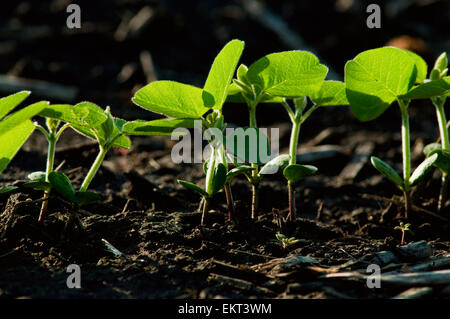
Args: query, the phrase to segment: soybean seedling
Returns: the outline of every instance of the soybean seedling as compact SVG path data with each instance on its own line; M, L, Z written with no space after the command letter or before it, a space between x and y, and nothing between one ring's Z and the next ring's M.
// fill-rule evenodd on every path
M33 181L27 185L36 188L42 187L40 182L44 181L49 184L49 175L53 172L54 168L54 162L55 156L56 144L64 130L69 127L70 123L66 123L60 127L61 122L55 119L47 118L46 121L46 128L42 127L42 126L35 122L36 129L42 132L46 139L48 143L47 158L46 169L45 173L41 172L36 172L29 175L29 178ZM50 196L51 188L44 185L44 200L42 204L38 220L39 223L42 223L46 212L48 207L48 197Z
M441 211L447 199L447 192L450 169L450 148L449 135L447 125L447 121L444 106L448 95L450 95L450 77L446 76L448 72L448 61L446 53L444 51L437 59L430 73L429 80L424 86L432 87L436 88L439 87L435 93L436 94L443 93L439 96L431 96L431 103L435 106L440 135L441 143L433 143L425 147L424 151L425 155L430 156L434 154L438 154L438 158L434 165L442 171L442 179L437 210Z
M410 228L411 224L407 223L408 224L404 224L403 222L400 222L400 225L393 228L396 230L400 230L402 232L401 243L400 245L402 245L402 247L405 243L404 238L405 240L405 233L408 232L412 235L414 235L413 231Z
M283 249L287 249L286 248L299 242L295 237L291 237L289 238L283 234L279 233L276 234L276 239L272 241L280 243L282 245Z
M15 155L35 129L35 127L30 119L42 110L46 106L48 105L48 102L39 102L25 107L20 110L8 115L8 114L21 103L30 95L30 91L22 91L0 99L0 140L2 141L0 144L0 173L5 169ZM0 189L0 195L6 194L18 188L14 186L7 186Z
M238 70L237 77L234 81L229 93L229 102L243 102L248 105L250 128L257 129L256 108L260 103L269 103L278 102L284 104L293 124L290 148L291 155L296 152L300 127L300 122L305 104L305 97L318 92L324 80L328 70L326 66L320 64L316 56L308 52L302 51L287 51L267 55L258 60L248 67L241 65ZM252 218L256 218L258 207L258 187L263 175L259 170L259 162L252 163L253 170L249 180L252 185ZM270 171L278 165L285 165L286 156L281 158L269 161L264 173ZM285 102L286 97L297 100L295 113ZM306 167L291 166L288 170L289 174L301 170ZM291 156L289 161L291 165L296 165L295 156ZM290 196L292 196L292 183L289 182ZM290 204L294 203L292 198Z
M237 40L232 40L219 52L211 67L203 89L173 81L156 81L149 84L138 91L132 99L135 104L147 110L177 119L186 120L186 128L193 128L195 120L201 120L203 130L215 128L222 132L226 126L222 113L222 108L227 96L228 88L231 82L244 47L244 42ZM210 174L206 173L205 190L194 184L184 181L179 181L180 184L195 191L205 198L218 191L217 187L224 188L227 199L229 213L230 217L234 209L230 187L226 180L222 183L224 174L228 173L226 154L223 143L217 143L211 153L209 168ZM208 207L208 201L204 200L202 224L205 220Z
M411 100L435 94L432 88L427 88L424 82L427 72L427 65L420 57L412 52L391 47L383 47L362 52L353 59L347 62L345 68L345 75L346 93L353 112L360 121L370 121L380 116L395 100L400 107L402 123L401 129L403 166L403 178L401 178L391 166L377 157L371 157L371 162L374 167L396 185L404 193L405 217L407 219L411 208L410 190L415 186L420 183L432 168L434 163L437 159L437 155L433 155L423 161L411 175L410 133L408 108Z
M310 165L301 165L296 163L297 152L298 148L299 135L301 126L309 117L314 111L321 107L336 105L348 105L349 103L346 97L345 90L345 83L334 81L324 81L319 91L313 93L309 96L313 104L305 113L307 102L306 97L294 100L295 109L293 110L284 98L282 104L286 110L291 120L292 125L289 149L289 155L281 155L276 158L264 166L260 173L264 174L265 171L268 166L277 165L280 167L288 160L289 165L284 168L283 174L286 179L288 184L289 206L289 219L292 223L296 216L295 193L294 184L305 178L317 172L317 168Z
M56 137L66 125L83 135L96 140L99 146L99 152L96 158L84 179L79 191L75 191L69 179L62 173L50 171L44 183L39 180L39 176L33 180L42 184L36 185L45 189L53 188L65 199L79 206L85 205L99 198L86 191L99 169L108 151L113 147L129 148L131 144L130 139L126 136L133 135L171 135L174 128L180 125L185 125L184 121L174 120L157 120L148 122L139 120L129 122L112 116L108 106L105 111L93 103L87 102L83 102L74 106L68 105L50 105L39 114L45 117L53 124L59 121L67 123L56 133ZM49 126L50 131L57 131L55 127Z

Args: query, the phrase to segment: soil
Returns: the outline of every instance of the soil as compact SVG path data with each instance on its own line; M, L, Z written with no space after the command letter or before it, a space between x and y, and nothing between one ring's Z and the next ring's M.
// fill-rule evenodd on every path
M174 164L170 157L173 141L163 137L134 138L131 151L111 150L90 188L103 196L101 202L84 207L80 215L81 225L66 225L71 213L67 204L58 197L52 197L44 225L37 223L43 193L21 187L30 172L44 170L46 142L39 133L34 134L2 175L0 185L18 185L17 191L0 198L0 298L219 298L392 298L407 288L392 285L370 290L363 281L322 278L329 269L355 261L342 269L357 270L368 265L355 262L366 256L384 251L397 251L402 233L393 229L404 219L401 193L369 164L368 155L375 155L389 162L401 171L400 117L398 108L394 105L375 122L359 123L347 108L337 107L318 110L302 127L300 141L301 163L316 165L320 172L296 185L297 220L291 224L282 222L287 212L287 188L281 174L263 179L260 188L260 210L256 220L250 219L251 188L245 179L238 178L231 184L236 206L236 219L228 222L225 196L222 191L215 197L205 226L200 226L199 196L177 184L177 178L203 184L203 168L197 164ZM117 10L139 11L141 1L117 1L111 10L95 17L95 27L85 34L65 35L56 28L38 53L13 57L16 53L36 47L36 40L15 38L13 53L2 53L10 64L22 62L21 76L61 82L79 88L78 99L90 99L102 105L112 104L114 114L128 119L157 117L132 105L129 100L136 83L145 83L144 73L137 71L123 83L116 78L125 63L136 64L144 37L159 42L148 47L157 63L158 77L201 85L209 66L198 70L193 67L214 56L191 48L183 54L173 51L184 46L201 46L193 35L210 19L208 13L215 7L215 31L209 30L200 41L215 43L204 52L215 52L228 37L253 38L253 30L261 28L247 18L229 21L231 13L238 14L235 1L228 3L199 1L199 7L174 6L184 1L155 1L156 18L144 34L121 43L112 38L121 16ZM426 241L431 247L433 257L447 256L450 248L450 205L439 214L435 215L441 175L435 170L412 195L416 208L407 219L415 233L406 235L406 242ZM57 145L56 164L78 187L98 152L96 145L68 130ZM411 109L413 168L423 160L422 147L437 139L438 131L433 107L428 102L416 102ZM276 105L260 105L257 114L260 126L280 128L281 153L286 152L290 129L283 109ZM56 25L63 15L39 10L34 1L22 1L21 9L10 3L10 11L22 23L33 23L26 17L47 17L48 26ZM258 39L249 40L247 61L266 53L285 49L271 32L254 34L270 44L260 49ZM225 105L225 117L232 125L246 125L247 115L244 105ZM67 267L70 263L79 265L82 272L82 289L66 289ZM357 52L330 54L330 48L321 46L320 51L340 71L342 63ZM81 48L99 47L96 58L62 50L61 40ZM278 231L299 241L286 248L274 240ZM292 1L281 1L285 11L270 7L290 21L295 21L286 8L294 5ZM351 178L345 177L344 168L356 161L363 163ZM409 267L422 261L400 257L398 263L389 267ZM448 288L438 286L429 297L449 298ZM395 26L390 26L391 32L366 45L372 47L393 37ZM59 58L51 62L54 39L58 39ZM203 19L189 27L190 10ZM101 240L106 240L121 253L116 254ZM301 260L286 267L286 257ZM330 37L338 38L345 26L341 26ZM370 154L354 155L359 149L370 149ZM157 35L160 29L167 30L167 36ZM312 32L306 32L305 38L314 39ZM95 10L94 3L84 11ZM174 46L173 39L184 40ZM322 156L310 158L319 151ZM432 27L440 26L436 20ZM412 8L413 13L422 8Z

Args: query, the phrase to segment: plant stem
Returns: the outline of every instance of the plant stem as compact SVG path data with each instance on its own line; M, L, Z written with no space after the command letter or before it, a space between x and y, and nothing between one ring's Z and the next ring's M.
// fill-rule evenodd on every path
M201 221L201 226L204 226L206 221L206 218L209 207L209 202L210 202L208 198L205 198L203 205L203 209Z
M409 119L408 108L409 102L402 100L398 100L401 112L402 122L401 134L402 136L403 170L404 187L405 209L405 218L408 218L409 213L411 205L410 194L410 186L409 182L411 171L411 165L410 142L410 136Z
M438 120L441 139L442 148L445 150L450 150L450 146L449 135L446 124L447 124L446 116L444 108L445 100L446 99L433 99L433 104L435 105L436 109L436 113Z
M405 231L403 229L402 231L401 246L405 245L404 244Z
M447 199L447 193L448 183L449 177L448 179L448 174L444 173L443 172L442 177L440 192L438 202L438 206L437 208L438 212L442 212L441 211L444 207L445 203Z
M57 139L56 135L54 133L50 133L48 136L48 147L47 160L45 180L47 182L49 182L49 175L52 171L53 173L55 152ZM50 195L51 190L48 190L44 192L44 200L42 203L40 212L38 220L39 224L43 222L48 205L48 198Z
M256 218L256 213L259 207L259 200L258 195L259 197L258 185L252 184L252 205L251 218L254 219Z
M432 101L435 106L436 110L436 114L438 119L440 133L441 139L441 145L443 150L450 150L449 134L448 133L446 116L444 108L445 98L433 98ZM443 172L441 185L439 197L438 202L438 212L440 212L444 207L447 197L448 175Z
M301 125L300 121L301 115L301 111L297 110L296 115L293 122L293 126L291 132L290 142L289 147L289 152L290 158L289 165L296 164L296 159L298 143L299 136ZM292 182L288 181L288 186L289 208L289 219L292 223L296 218L295 195L295 191L294 186ZM300 114L297 113L300 112Z
M230 184L228 183L224 185L224 187L226 198L228 209L228 217L230 221L234 218L234 204Z
M251 218L254 219L256 218L258 207L258 186L259 182L258 171L258 164L256 163L252 163L251 165L254 169L252 172L252 199ZM250 127L255 129L257 128L256 115L256 103L254 104L249 106Z
M80 191L83 192L87 191L88 188L92 180L96 174L102 163L107 153L108 149L104 148L105 147L100 146L98 155L85 178L80 188Z

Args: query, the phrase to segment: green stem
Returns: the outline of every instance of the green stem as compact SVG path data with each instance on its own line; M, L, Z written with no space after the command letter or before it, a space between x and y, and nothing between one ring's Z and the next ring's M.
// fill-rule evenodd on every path
M403 170L404 187L405 205L405 218L408 217L411 205L410 196L409 194L410 190L410 185L409 181L411 173L411 164L410 141L409 114L408 111L409 102L402 100L398 100L401 112L402 122L401 134L402 136Z
M291 107L289 105L286 100L287 99L283 99L283 101L281 103L287 112L292 122L294 122L294 114Z
M83 192L87 191L88 188L92 180L96 174L102 163L107 153L108 149L104 148L105 147L100 146L100 150L93 164L85 178L80 188L80 191Z
M258 164L254 163L250 164L254 169L252 172L252 202L251 215L252 219L255 219L257 214L258 206L258 188L259 180L258 173L259 175L258 168ZM256 108L257 102L256 102L249 106L249 111L250 127L255 129L257 128L256 113Z
M49 183L49 176L52 171L53 173L54 165L55 152L56 148L57 137L53 132L51 133L46 135L48 142L48 148L47 159L46 170L45 181ZM38 223L42 223L45 217L48 205L48 198L50 195L51 190L46 190L44 193L44 200L42 203L40 213L38 219Z
M444 173L443 172L441 185L440 192L438 202L438 212L442 212L440 211L444 208L446 200L447 200L447 192L449 177L448 179L448 174Z
M228 209L228 217L230 221L234 218L234 203L230 185L229 183L228 183L224 185L224 187L226 198Z
M203 211L201 221L201 225L204 226L206 222L207 213L209 208L209 204L210 202L209 198L205 198L203 205Z
M296 159L298 144L299 136L301 125L301 109L297 109L296 114L294 118L293 125L291 132L290 142L289 147L289 153L290 157L289 164L290 165L296 164ZM289 219L292 223L296 218L295 195L295 190L294 186L292 182L288 181L288 187L289 209Z
M432 101L436 108L436 113L438 120L441 139L442 148L445 150L450 150L449 133L448 133L446 116L444 108L445 100L446 99L433 99Z
M445 98L433 98L432 101L435 106L436 110L437 119L438 119L440 133L442 149L446 150L450 150L449 133L448 133L446 116L444 108ZM443 172L441 186L438 202L438 212L440 212L443 208L447 199L448 174L444 173Z

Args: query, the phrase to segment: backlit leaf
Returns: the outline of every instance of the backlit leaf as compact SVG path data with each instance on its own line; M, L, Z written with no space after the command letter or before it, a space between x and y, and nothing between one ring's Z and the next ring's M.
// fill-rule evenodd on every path
M306 51L286 51L267 55L254 63L249 68L247 74L248 80L253 84L257 85L263 90L273 96L290 97L308 96L319 90L326 75L328 70L324 65L320 64L316 56Z
M227 97L227 91L236 69L237 64L244 48L244 42L237 40L233 40L228 43L225 46L219 53L215 59L210 70L203 89L203 94L202 94L205 106L209 108L221 109Z
M352 111L359 120L366 121L373 120L383 113L398 97L407 93L413 85L417 76L417 69L413 59L406 53L403 50L391 47L384 47L366 51L359 54L352 60L348 61L345 66L345 80L347 97L351 105Z

